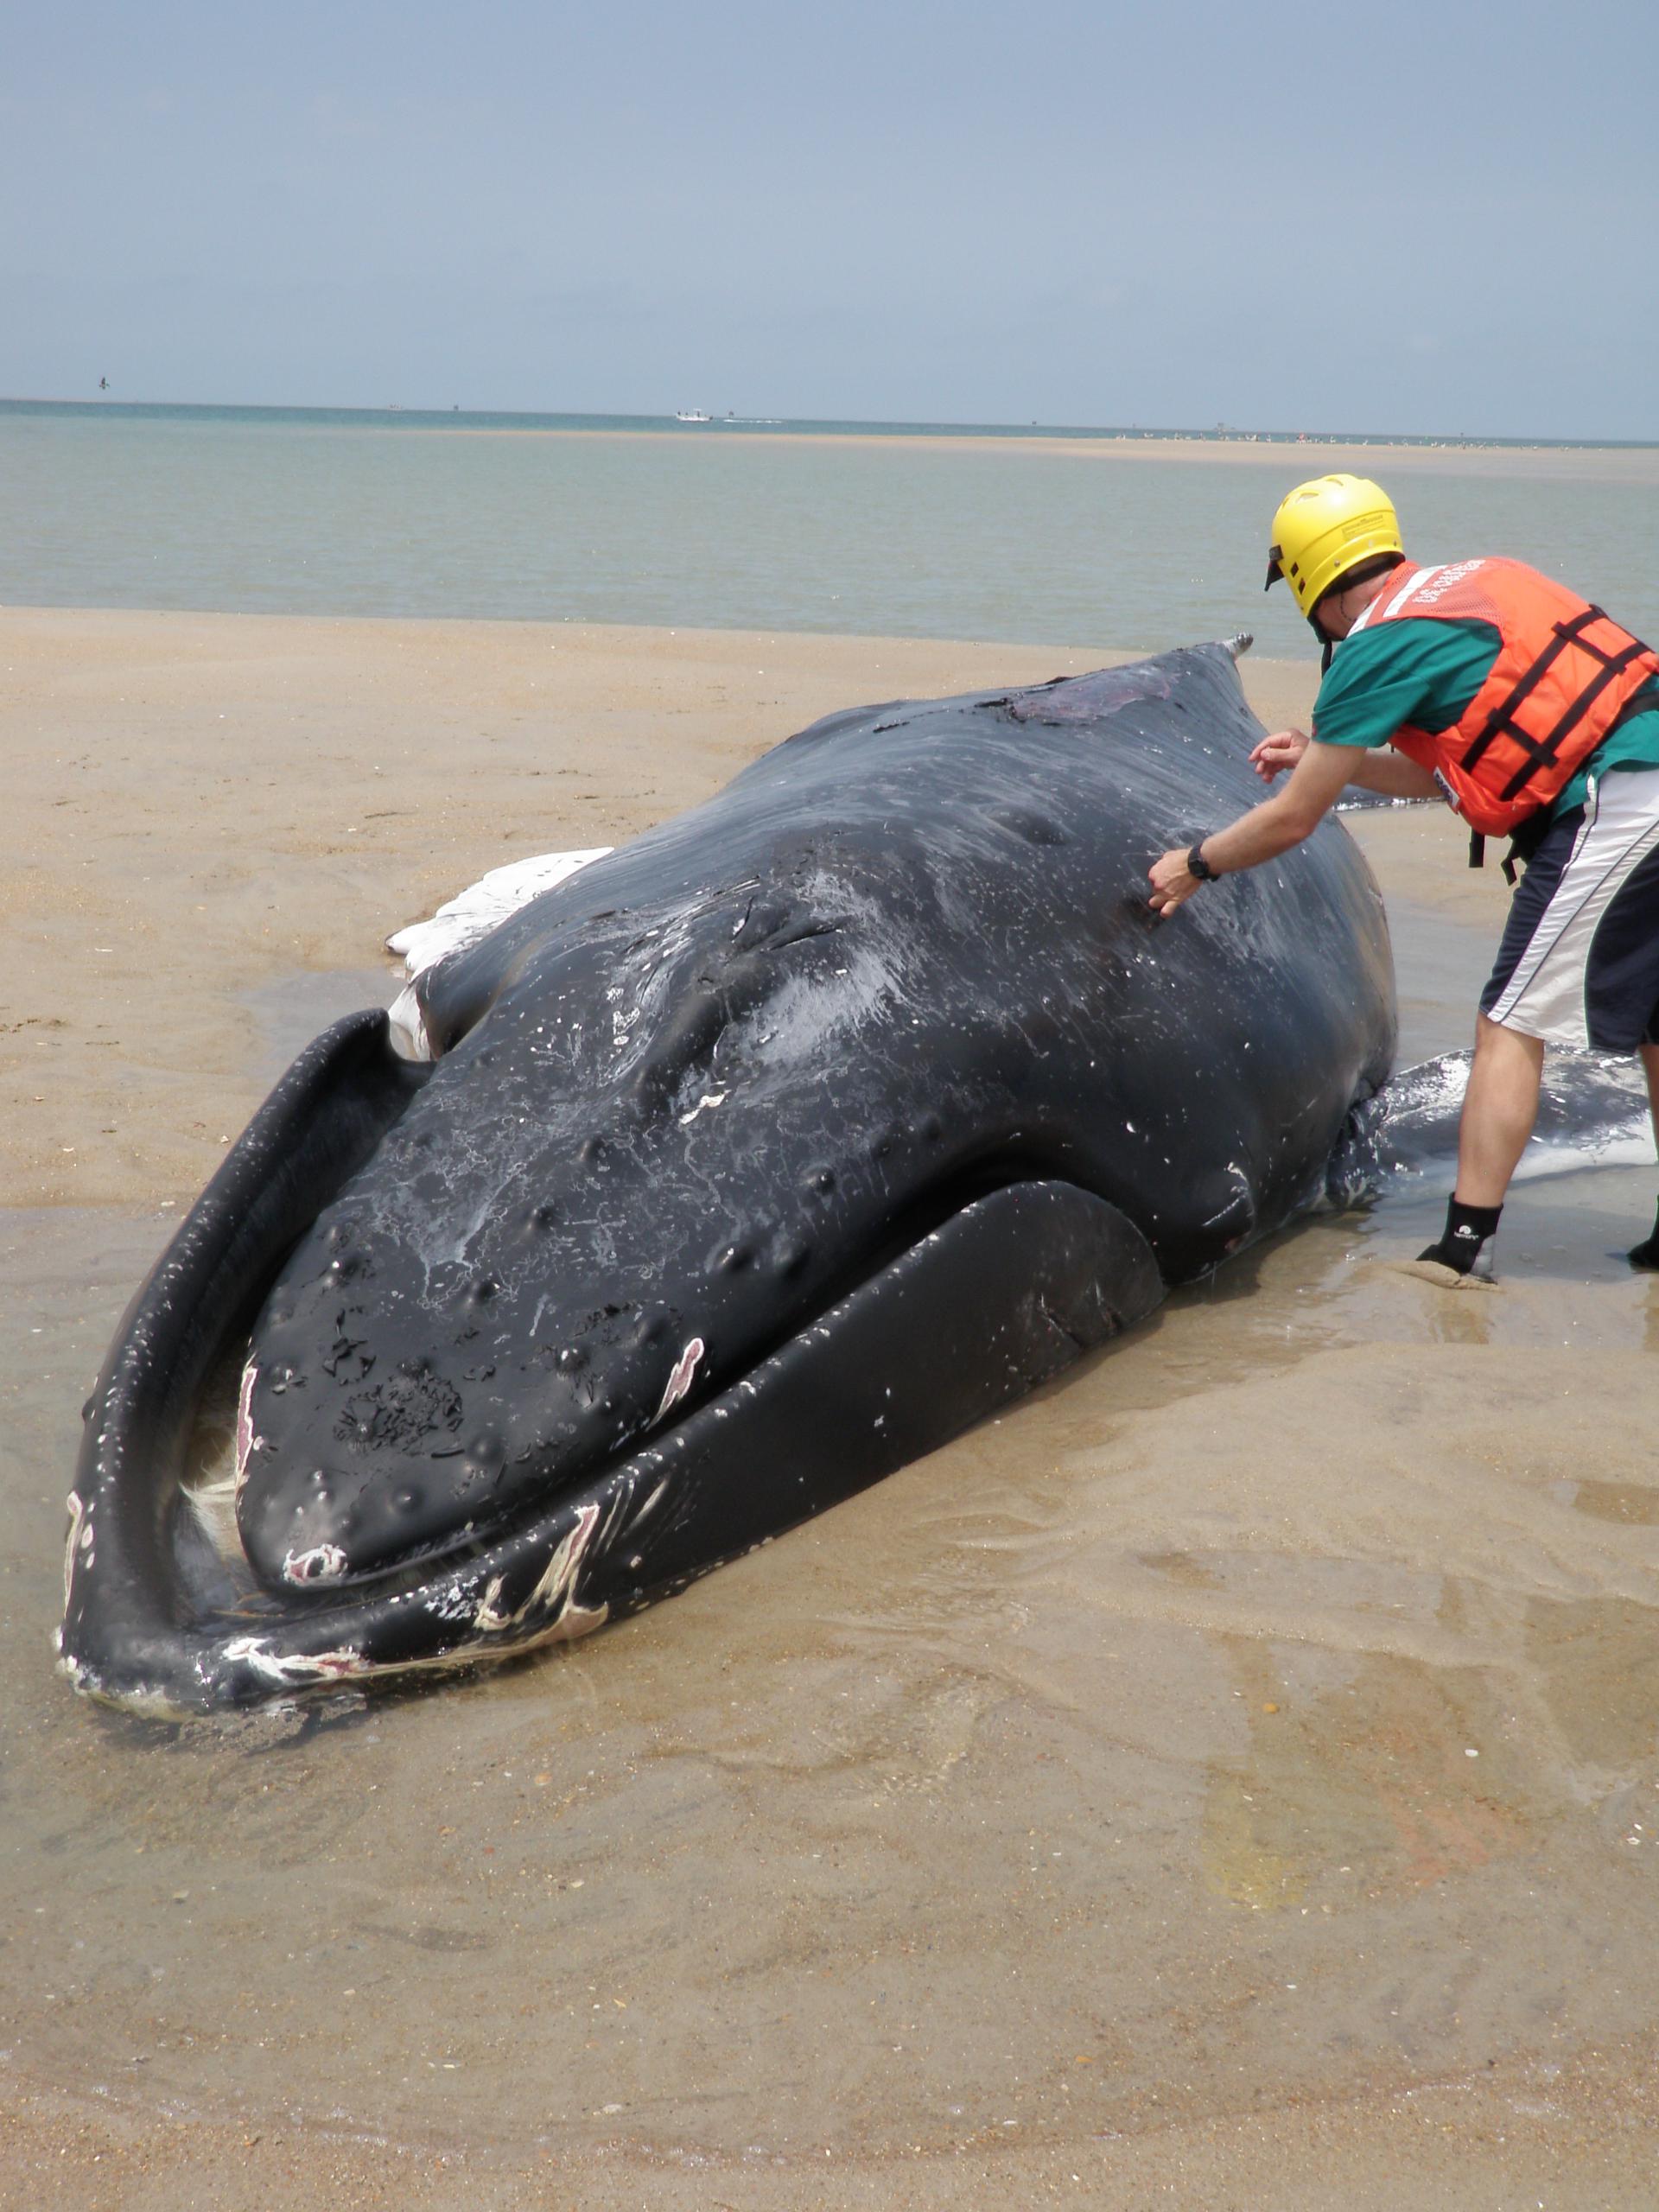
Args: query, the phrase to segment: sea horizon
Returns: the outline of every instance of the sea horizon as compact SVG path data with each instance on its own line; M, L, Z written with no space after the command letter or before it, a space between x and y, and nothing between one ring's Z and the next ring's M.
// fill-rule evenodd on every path
M376 425L410 429L488 428L499 430L648 433L731 429L777 435L1166 442L1449 450L1645 451L1659 448L1659 439L1565 437L1542 435L1506 435L1471 429L1405 432L1328 428L1296 429L1236 424L1025 423L975 420L785 416L685 410L652 414L418 406L393 402L376 406L262 402L137 400L0 394L0 413L162 421L192 417L357 427Z
M234 406L119 401L0 402L0 474L9 523L0 539L0 602L255 613L522 620L715 630L924 637L1147 652L1250 629L1267 656L1301 658L1308 635L1287 594L1261 591L1273 506L1292 481L1338 466L1375 473L1390 486L1409 545L1431 560L1503 550L1569 580L1644 635L1659 633L1659 563L1651 522L1659 447L1314 439L1281 434L710 418Z

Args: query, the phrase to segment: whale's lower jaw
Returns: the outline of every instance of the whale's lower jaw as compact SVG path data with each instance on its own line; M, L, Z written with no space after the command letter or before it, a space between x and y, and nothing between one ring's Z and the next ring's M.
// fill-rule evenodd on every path
M229 1344L245 1298L226 1295L231 1269L262 1278L276 1255L247 1236L226 1253L194 1216L129 1316L95 1397L71 1513L60 1668L80 1692L142 1714L166 1717L255 1707L384 1678L476 1665L579 1636L664 1595L931 1450L1154 1310L1165 1292L1150 1247L1124 1214L1072 1184L1040 1179L1010 1185L974 1202L921 1238L742 1378L644 1448L457 1560L429 1561L351 1588L297 1588L290 1597L229 1586L203 1561L207 1548L180 1486L193 1407L168 1403L161 1379L186 1365L199 1379ZM218 1204L211 1187L195 1213Z

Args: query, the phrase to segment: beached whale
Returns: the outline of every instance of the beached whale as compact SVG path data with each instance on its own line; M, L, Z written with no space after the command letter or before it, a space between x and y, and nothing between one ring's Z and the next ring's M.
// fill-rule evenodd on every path
M124 1319L91 1402L72 1509L61 1663L80 1689L158 1713L244 1705L382 1674L499 1657L634 1610L936 1446L1151 1311L1165 1294L1318 1202L1344 1124L1387 1077L1395 1035L1391 962L1380 896L1357 849L1334 821L1278 862L1206 888L1170 926L1146 908L1148 858L1230 818L1260 794L1246 756L1256 735L1229 648L1216 645L1029 690L868 709L827 718L760 759L712 801L584 868L423 976L416 989L434 1061L399 1058L378 1011L340 1022L302 1055L229 1155ZM213 1542L185 1481L203 1403L238 1370L234 1544Z

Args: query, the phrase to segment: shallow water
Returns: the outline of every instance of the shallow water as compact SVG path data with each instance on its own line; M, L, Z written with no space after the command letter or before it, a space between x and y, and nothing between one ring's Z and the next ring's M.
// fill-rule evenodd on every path
M308 1044L335 1020L362 1008L389 1003L401 985L401 966L389 962L380 969L365 967L321 971L302 971L249 989L242 995L257 1025L260 1042L253 1071L257 1080L272 1085Z
M129 414L0 406L0 473L9 517L0 543L0 602L317 614L466 616L1075 644L1094 639L1139 651L1253 628L1268 654L1304 655L1307 633L1285 594L1261 591L1268 519L1281 493L1300 476L1351 461L1321 448L1274 448L1274 459L1079 455L1014 437L979 444L684 436L489 435L366 417L210 410ZM1498 549L1561 575L1645 635L1659 632L1659 574L1652 520L1659 454L1494 452L1408 456L1381 448L1359 458L1393 487L1410 543L1427 560Z
M1504 1222L1500 1289L1442 1293L1382 1266L1437 1226L1443 1191L1425 1179L1375 1216L1325 1217L1274 1241L1010 1414L663 1605L577 1646L437 1689L280 1718L162 1730L79 1706L49 1669L63 1514L82 1401L116 1318L176 1212L15 1212L0 1223L5 1391L0 1482L9 1525L0 1656L5 1673L4 2065L12 2078L185 2115L320 2126L400 2144L779 2158L1081 2139L1522 2062L1541 2093L1573 2052L1659 2025L1659 1487L1652 1471L1659 1288L1617 1257L1651 1204L1652 1170L1610 1169L1526 1187ZM1408 1005L1407 1056L1460 1041L1485 944L1435 923L1446 982ZM306 1019L361 1001L357 973L310 986ZM1406 916L1400 957L1414 963L1429 925Z

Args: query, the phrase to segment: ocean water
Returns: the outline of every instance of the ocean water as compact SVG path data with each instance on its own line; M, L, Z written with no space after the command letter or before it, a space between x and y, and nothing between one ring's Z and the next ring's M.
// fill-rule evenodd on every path
M1283 486L1332 462L1319 446L1255 448L1192 460L1154 456L1122 435L953 425L736 423L686 427L621 418L448 416L289 410L77 406L0 404L0 602L319 614L501 618L963 638L1152 649L1251 627L1267 653L1305 655L1309 643L1283 592L1265 599L1260 587L1268 519ZM1431 558L1502 549L1560 574L1647 635L1659 635L1659 450L1491 448L1442 450L1426 470L1421 450L1396 446L1366 460L1394 490L1413 549ZM1099 451L1067 450L1058 436L1089 439Z

